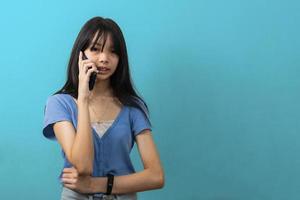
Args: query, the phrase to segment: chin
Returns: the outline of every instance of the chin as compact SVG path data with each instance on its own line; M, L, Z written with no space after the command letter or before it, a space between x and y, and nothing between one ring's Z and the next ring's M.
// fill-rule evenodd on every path
M105 80L110 78L111 74L97 74L97 80Z

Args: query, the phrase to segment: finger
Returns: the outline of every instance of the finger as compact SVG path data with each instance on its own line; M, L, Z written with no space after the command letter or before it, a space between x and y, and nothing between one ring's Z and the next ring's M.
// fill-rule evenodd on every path
M76 183L76 179L70 178L61 178L61 182L68 184L72 184Z
M63 174L68 174L77 173L77 170L74 168L64 168L63 170Z
M92 66L95 64L93 62L84 60L85 61L80 62L82 63L78 65L80 66L79 69L79 73L83 73L82 72L86 73L87 72L87 68Z
M79 54L79 64L82 60L82 51L80 51Z
M79 53L78 62L78 66L80 72L82 68L82 63L81 65L82 61L82 51L80 51Z
M75 170L76 172L78 171L74 168L64 168L63 171L65 173L73 173Z
M73 174L71 173L63 173L62 178L73 178Z
M97 70L97 68L95 64L94 63L90 63L84 66L84 68L85 73L86 73L90 70Z
M100 72L96 69L98 68L93 68L95 67L88 69L87 76L90 77L93 72L99 73Z
M82 57L83 57L83 53L81 50L79 53L79 57L78 62L79 70L80 72L83 67L83 64L89 62L90 62L90 61L86 59L84 61Z
M77 65L81 66L79 68L79 72L80 72L83 70L86 74L87 70L87 69L85 68L90 67L95 65L96 67L95 63L89 60L83 60Z
M78 173L76 172L73 172L69 173L64 173L62 174L62 178L77 178L78 177Z
M70 189L73 189L74 191L75 187L73 184L63 184L65 188L66 187Z

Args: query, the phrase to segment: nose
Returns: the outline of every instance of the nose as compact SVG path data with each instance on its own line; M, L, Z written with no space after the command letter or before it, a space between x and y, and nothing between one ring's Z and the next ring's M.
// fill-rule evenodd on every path
M100 52L99 57L99 61L101 64L105 64L108 63L108 57L107 52L106 54L103 50L103 52Z

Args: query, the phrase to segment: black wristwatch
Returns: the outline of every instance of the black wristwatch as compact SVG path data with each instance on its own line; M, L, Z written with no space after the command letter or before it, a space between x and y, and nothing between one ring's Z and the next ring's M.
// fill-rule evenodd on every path
M110 195L112 191L114 180L114 175L110 174L108 174L107 177L108 178L107 183L107 188L106 195Z

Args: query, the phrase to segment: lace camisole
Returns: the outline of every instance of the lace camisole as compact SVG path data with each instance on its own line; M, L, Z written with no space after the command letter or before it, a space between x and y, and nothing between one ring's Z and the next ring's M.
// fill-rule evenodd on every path
M91 123L92 127L94 128L96 132L99 136L101 138L109 127L111 126L114 121L115 120L106 120L108 121L96 122Z

